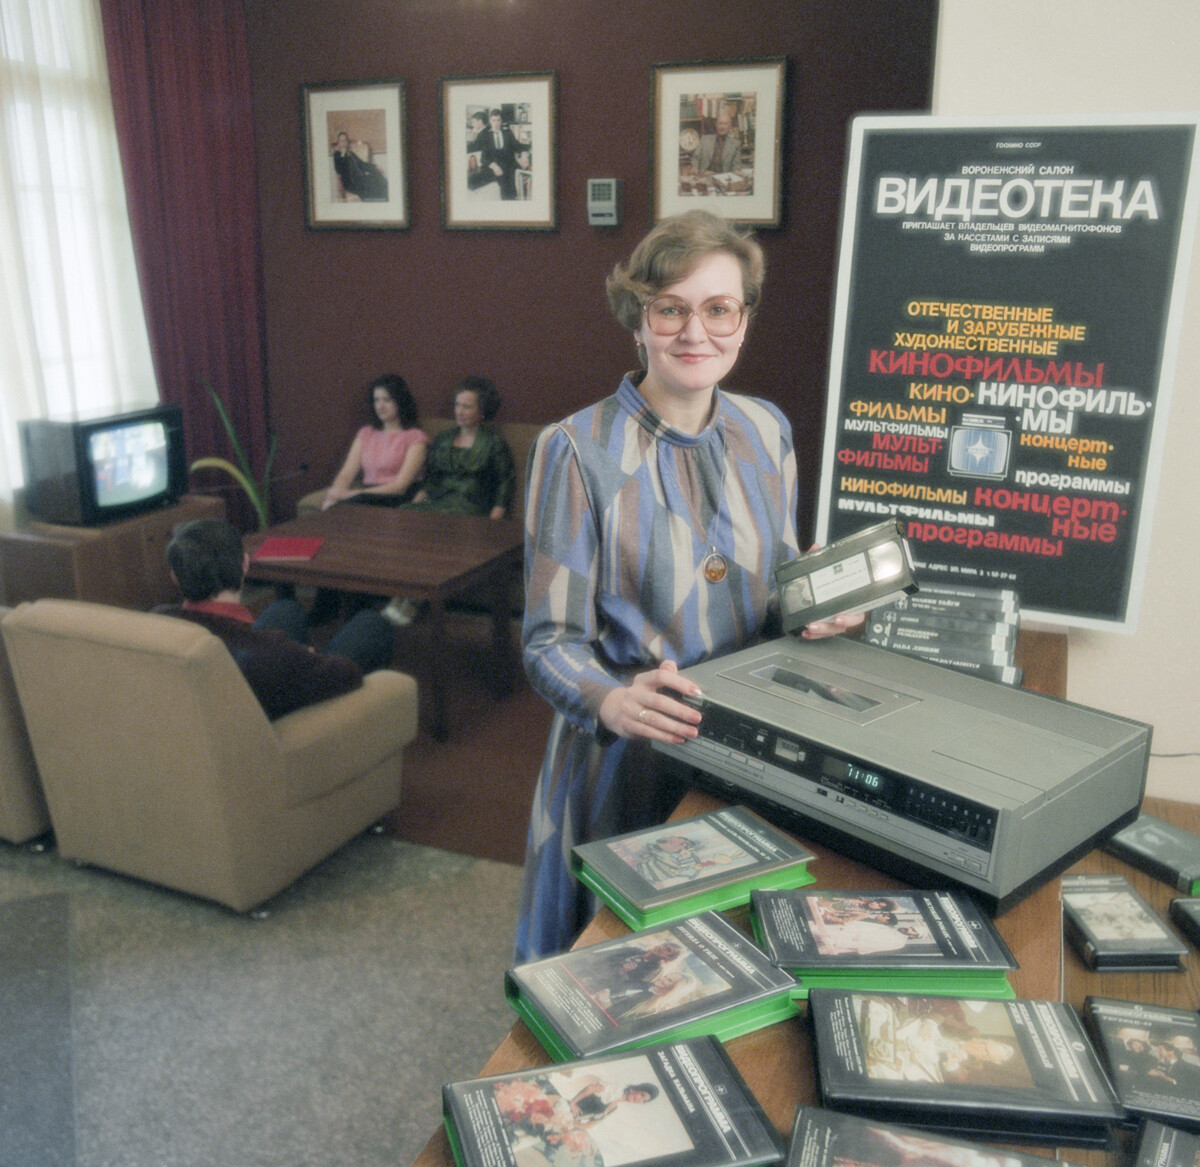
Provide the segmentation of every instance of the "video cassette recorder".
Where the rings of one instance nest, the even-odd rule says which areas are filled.
[[[813,642],[786,636],[683,671],[702,689],[700,736],[680,746],[654,745],[691,771],[695,783],[750,805],[808,838],[863,857],[875,866],[926,886],[963,885],[995,912],[1001,911],[1136,818],[1143,797],[1152,730],[1148,725],[1026,690],[1014,689],[841,637]]]

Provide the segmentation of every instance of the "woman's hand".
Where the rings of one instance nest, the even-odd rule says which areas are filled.
[[[668,660],[657,668],[635,676],[630,684],[611,690],[601,703],[598,717],[602,724],[619,737],[655,740],[678,744],[697,736],[701,715],[698,711],[673,697],[672,692],[691,697],[701,697],[701,690],[695,684],[679,675],[676,663]]]
[[[361,470],[361,440],[357,435],[352,442],[345,461],[327,491],[322,504],[322,511],[358,492],[351,489]]]
[[[327,490],[321,506],[322,510],[328,509],[337,503],[346,499],[360,492],[359,491],[331,486]]]
[[[865,613],[859,612],[849,614],[841,613],[820,621],[815,621],[804,627],[801,633],[802,638],[811,640],[830,637],[861,626],[865,619]]]
[[[811,640],[831,637],[862,625],[865,619],[865,613],[858,612],[854,613],[840,613],[821,621],[815,621],[806,626],[801,633],[802,638]],[[809,554],[821,549],[820,543],[814,543],[809,549]]]

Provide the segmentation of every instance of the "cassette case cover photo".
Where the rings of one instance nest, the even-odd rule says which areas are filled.
[[[1101,1051],[1119,1099],[1133,1120],[1152,1118],[1192,1131],[1200,1131],[1200,1013],[1099,997],[1089,996],[1084,1003],[1084,1017]]]
[[[688,819],[574,847],[571,866],[579,879],[593,890],[630,928],[641,929],[678,920],[705,910],[720,910],[746,903],[755,887],[797,887],[815,882],[808,868],[814,854],[744,807],[730,807]]]
[[[755,891],[752,897],[752,923],[757,937],[770,958],[798,980],[797,996],[807,996],[811,989],[821,987],[1015,998],[1007,973],[1019,967],[996,928],[971,897],[956,891],[861,890],[843,891],[802,889]]]
[[[826,1109],[802,1106],[797,1109],[785,1167],[1057,1167],[1056,1160],[1015,1150],[948,1138],[905,1126],[868,1120]]]
[[[446,1085],[442,1088],[444,1123],[458,1167],[638,1167],[670,1163],[674,1167],[759,1167],[779,1162],[783,1152],[781,1140],[717,1040],[698,1039]]]
[[[1089,968],[1100,971],[1178,970],[1188,950],[1123,875],[1115,874],[1068,874],[1062,878],[1062,894],[1064,930],[1067,939]]]
[[[1153,1121],[1146,1121],[1139,1136],[1134,1163],[1135,1167],[1200,1167],[1200,1136],[1189,1134]]]
[[[1124,1114],[1076,1013],[1061,1002],[862,993],[818,988],[809,995],[809,1013],[814,1031],[820,1096],[829,1108],[968,1137],[974,1135],[1035,1144],[1106,1145],[1111,1129]]]
[[[660,928],[631,934],[510,968],[505,976],[505,992],[510,1004],[556,1061],[660,1042],[710,1034],[724,1040],[798,1014],[798,1008],[791,995],[795,982],[720,914],[708,912]]]

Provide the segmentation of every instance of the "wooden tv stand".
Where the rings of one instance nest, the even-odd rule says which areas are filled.
[[[176,524],[198,518],[225,518],[225,505],[221,498],[185,494],[177,503],[134,517],[94,527],[63,526],[35,521],[24,523],[17,531],[0,533],[0,582],[3,601],[10,605],[46,597],[86,600],[144,611],[179,598],[165,561],[165,547]]]

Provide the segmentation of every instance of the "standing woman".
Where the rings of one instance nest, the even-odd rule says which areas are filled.
[[[765,260],[756,242],[710,212],[694,211],[659,223],[607,280],[608,299],[616,317],[633,335],[643,370],[626,375],[615,394],[542,431],[531,455],[527,497],[524,664],[534,686],[556,709],[534,801],[516,946],[518,961],[568,948],[593,912],[593,900],[569,874],[568,858],[574,844],[660,823],[672,808],[672,790],[658,776],[651,740],[680,743],[697,736],[700,714],[678,698],[700,694],[677,670],[738,649],[772,631],[777,610],[773,571],[797,554],[797,480],[790,425],[774,404],[719,389],[736,360],[761,292]],[[808,637],[834,635],[862,618],[839,616],[804,630]]]
[[[326,492],[322,509],[347,501],[377,505],[399,505],[411,496],[424,470],[429,438],[419,427],[417,408],[405,380],[397,374],[389,373],[374,379],[368,390],[375,419],[374,426],[363,426],[356,434],[342,467]]]

